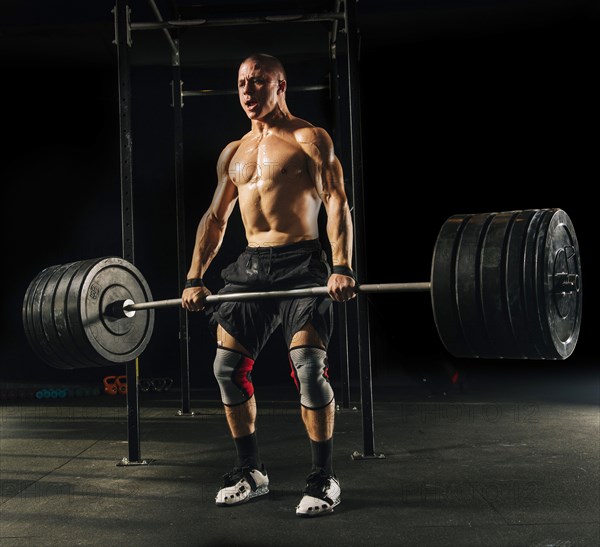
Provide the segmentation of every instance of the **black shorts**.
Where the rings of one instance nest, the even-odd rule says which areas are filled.
[[[333,312],[330,300],[326,297],[270,299],[242,302],[226,302],[215,305],[210,320],[213,327],[219,324],[242,345],[248,350],[251,358],[256,359],[261,350],[276,328],[281,324],[288,348],[294,335],[308,323],[314,327],[326,348],[330,340],[333,323]],[[222,277],[226,283],[218,294],[237,292],[286,290],[326,285],[330,272],[329,264],[318,240],[310,240],[287,245],[271,247],[247,247],[237,260],[222,271]]]

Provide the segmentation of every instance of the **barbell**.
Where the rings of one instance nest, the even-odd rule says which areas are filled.
[[[578,243],[571,220],[562,209],[532,209],[509,212],[454,215],[443,224],[435,243],[430,282],[375,284],[360,284],[355,290],[359,293],[430,292],[435,324],[442,343],[451,355],[462,357],[529,359],[567,359],[574,351],[580,331],[582,302],[581,267]],[[148,344],[154,327],[154,309],[181,305],[181,298],[153,301],[149,286],[138,268],[120,257],[104,257],[48,267],[38,274],[29,285],[24,297],[22,316],[26,336],[35,353],[53,367],[64,369],[105,366],[128,362],[139,356]],[[216,294],[206,297],[207,304],[234,301],[315,296],[327,296],[327,287],[309,287],[289,290]]]

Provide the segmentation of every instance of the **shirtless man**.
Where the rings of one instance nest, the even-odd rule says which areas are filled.
[[[239,67],[238,84],[240,104],[251,122],[251,130],[240,139],[227,145],[217,161],[218,183],[211,205],[200,221],[181,305],[190,312],[204,309],[204,298],[211,293],[203,284],[202,277],[220,248],[229,218],[238,199],[248,245],[239,258],[221,273],[226,283],[221,292],[233,292],[288,289],[327,285],[331,299],[342,302],[354,297],[354,276],[351,269],[352,221],[344,189],[342,169],[326,131],[292,115],[286,104],[286,76],[281,62],[270,55],[258,54],[245,59]],[[340,501],[341,488],[332,468],[332,445],[335,409],[334,395],[328,379],[326,351],[332,329],[332,309],[322,297],[223,303],[213,312],[211,321],[216,328],[217,342],[214,371],[237,454],[234,470],[225,475],[223,487],[217,492],[216,503],[220,506],[236,505],[268,492],[269,477],[260,459],[255,428],[257,408],[250,374],[255,360],[275,328],[281,323],[286,340],[293,377],[300,394],[301,414],[311,444],[312,466],[302,498],[296,509],[298,516],[315,516],[331,512]],[[333,274],[319,243],[318,216],[322,203],[327,213],[326,232],[332,248]]]

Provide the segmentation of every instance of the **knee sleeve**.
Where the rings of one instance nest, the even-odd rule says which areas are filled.
[[[254,392],[251,375],[252,368],[255,362],[248,357],[235,351],[224,348],[217,348],[213,369],[215,377],[219,385],[223,404],[230,406],[242,404],[251,398]]]
[[[300,394],[300,402],[304,407],[315,410],[325,407],[333,400],[334,396],[327,373],[328,369],[327,358],[325,350],[317,347],[310,347],[304,346],[290,349],[289,355],[292,372],[291,375]]]

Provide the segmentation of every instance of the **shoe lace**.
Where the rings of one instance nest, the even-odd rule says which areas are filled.
[[[227,487],[228,486],[232,486],[234,485],[245,476],[245,474],[249,473],[250,469],[249,467],[234,467],[233,470],[223,475],[223,486]]]
[[[330,477],[327,473],[322,470],[313,470],[308,476],[306,480],[306,487],[304,491],[304,494],[315,497],[320,498],[322,497],[325,490],[330,484]]]

